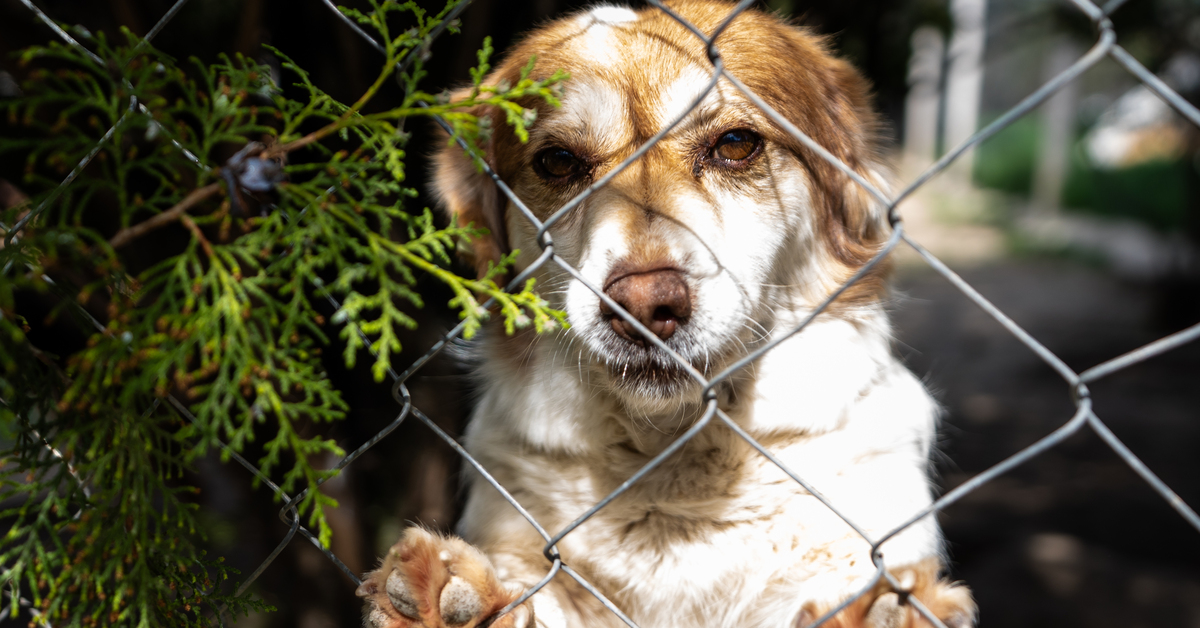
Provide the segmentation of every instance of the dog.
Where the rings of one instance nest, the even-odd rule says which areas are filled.
[[[481,106],[475,113],[493,120],[486,161],[541,221],[607,174],[674,119],[685,116],[664,138],[550,228],[553,250],[578,276],[551,262],[534,271],[545,298],[568,313],[569,330],[505,335],[499,325],[481,334],[478,403],[465,434],[466,449],[553,536],[626,481],[715,406],[873,539],[880,537],[932,503],[929,458],[939,410],[921,384],[892,354],[885,306],[887,266],[875,266],[802,330],[706,392],[693,373],[709,378],[797,326],[881,249],[889,232],[886,210],[864,190],[782,128],[724,77],[703,97],[714,70],[706,45],[663,10],[602,5],[551,23],[526,36],[486,80],[514,84],[532,56],[534,79],[566,69],[560,108],[530,101],[538,114],[526,144],[505,130],[504,113]],[[910,603],[915,598],[949,628],[973,627],[976,608],[966,587],[943,580],[944,546],[934,517],[921,518],[879,547],[896,587],[879,578],[868,540],[720,420],[713,419],[682,448],[556,543],[564,564],[643,628],[805,628],[868,586],[868,591],[822,625],[829,627],[899,628],[931,625]],[[366,627],[594,628],[625,624],[578,581],[561,570],[545,587],[498,618],[498,613],[550,573],[544,538],[478,473],[467,480],[468,500],[455,538],[411,527],[359,588]],[[886,189],[887,172],[876,146],[879,130],[866,82],[851,66],[833,56],[825,39],[753,9],[736,17],[717,38],[721,64],[780,114],[875,186]],[[458,147],[446,146],[435,158],[435,187],[442,203],[459,224],[485,225],[491,233],[472,242],[480,273],[504,254],[519,250],[516,271],[530,267],[541,252],[537,230]],[[720,0],[675,0],[670,8],[705,33],[712,33],[734,9]]]

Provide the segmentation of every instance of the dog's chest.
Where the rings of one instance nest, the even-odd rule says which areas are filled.
[[[817,568],[840,552],[835,546],[846,537],[840,526],[829,526],[812,496],[727,430],[714,426],[633,486],[567,537],[562,549],[586,563],[609,591],[618,591],[636,605],[657,604],[683,605],[702,604],[713,594],[726,595],[731,587],[760,592],[764,587],[763,578],[804,564]],[[605,464],[581,468],[575,489],[563,493],[579,496],[579,503],[561,506],[560,516],[578,515],[633,474],[650,457],[626,446],[617,445],[605,452]]]
[[[568,563],[576,565],[620,607],[628,610],[640,626],[737,625],[755,612],[741,604],[780,605],[799,600],[797,585],[819,574],[840,579],[839,590],[861,570],[846,573],[846,554],[865,547],[847,547],[847,529],[828,520],[815,500],[774,467],[761,465],[753,456],[712,463],[680,464],[660,475],[647,476],[646,490],[633,491],[609,504],[559,544]],[[718,621],[711,614],[718,609],[728,617]]]

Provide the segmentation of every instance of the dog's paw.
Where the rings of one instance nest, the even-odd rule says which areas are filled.
[[[504,587],[497,578],[488,558],[476,548],[455,537],[443,537],[412,526],[389,551],[380,568],[366,575],[355,594],[365,599],[364,628],[474,628],[493,618],[500,610],[520,596],[521,592]],[[526,602],[490,624],[490,628],[533,628],[532,604]]]
[[[906,602],[909,597],[916,599],[947,628],[975,628],[976,606],[967,587],[940,579],[937,561],[929,560],[913,566],[891,571],[900,586],[898,591],[884,582],[826,622],[819,628],[932,628],[936,626],[928,620],[911,604]],[[796,628],[815,628],[815,621],[825,613],[811,605],[805,607],[796,623]]]

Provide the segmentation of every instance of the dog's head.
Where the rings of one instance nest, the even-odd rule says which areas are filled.
[[[544,78],[560,68],[569,72],[559,109],[530,101],[539,114],[525,145],[507,131],[503,113],[482,109],[476,113],[495,118],[485,154],[490,165],[541,220],[610,172],[677,117],[687,114],[670,133],[550,229],[556,253],[701,372],[712,374],[739,357],[777,326],[790,325],[845,280],[878,250],[887,224],[880,209],[855,183],[784,130],[725,78],[703,97],[714,70],[704,45],[694,34],[660,10],[600,6],[542,27],[517,46],[486,81],[514,83],[531,56],[537,56],[533,78]],[[869,180],[883,185],[873,143],[876,130],[864,80],[847,64],[831,56],[824,40],[769,15],[749,10],[735,19],[716,41],[727,70],[802,131]],[[566,309],[572,327],[566,334],[602,382],[628,400],[659,408],[693,388],[687,373],[582,283],[551,262],[537,272],[552,303]],[[456,147],[443,148],[437,159],[436,188],[446,206],[459,222],[487,226],[493,234],[474,243],[479,268],[505,252],[520,249],[520,269],[538,257],[537,230]],[[669,2],[673,9],[705,33],[712,33],[732,11],[734,5],[710,0]],[[856,285],[841,301],[843,307],[875,301],[882,283],[877,274]]]

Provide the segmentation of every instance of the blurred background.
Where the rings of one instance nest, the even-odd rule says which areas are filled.
[[[1200,320],[1200,134],[1116,63],[1106,58],[1059,94],[969,153],[900,206],[910,233],[1078,372]],[[983,627],[1200,627],[1200,537],[1093,433],[1086,431],[971,494],[942,514],[954,576],[970,583],[979,601]],[[774,0],[763,5],[822,32],[873,81],[898,181],[908,183],[937,159],[1080,57],[1097,39],[1089,21],[1067,0]],[[946,491],[1044,436],[1070,418],[1073,408],[1066,385],[1048,366],[907,249],[900,252],[893,303],[898,351],[947,409],[936,465],[941,489]],[[354,101],[377,71],[377,54],[334,18],[322,0],[192,0],[154,42],[171,56],[214,61],[219,53],[242,53],[279,68],[262,44],[277,46],[312,73],[314,82],[342,101]],[[367,571],[410,521],[451,530],[459,507],[459,459],[424,426],[410,420],[325,487],[342,504],[333,514],[333,551],[355,572]],[[1097,415],[1193,508],[1200,503],[1200,344],[1193,343],[1092,385]],[[359,608],[349,581],[317,550],[302,540],[292,542],[253,587],[278,612],[239,619],[239,628],[358,626]],[[201,461],[195,476],[212,550],[249,574],[287,532],[266,489],[251,489],[248,474],[215,458]],[[1112,16],[1120,45],[1190,101],[1200,96],[1200,0],[1129,0]],[[485,34],[501,52],[531,26],[589,3],[563,0],[476,0],[462,16],[462,33],[441,38],[433,48],[426,88],[430,93],[464,82]],[[349,418],[331,429],[344,448],[355,448],[393,420],[398,409],[385,385],[375,385],[366,369],[345,370],[330,350],[329,369],[353,406]],[[142,35],[169,9],[169,0],[35,0],[37,5],[60,22],[113,33],[121,24]],[[424,368],[412,384],[415,403],[451,434],[460,434],[469,405],[469,384],[458,364],[444,359]],[[15,97],[22,75],[11,53],[52,37],[19,0],[0,0],[0,98]],[[406,356],[417,357],[452,325],[432,284],[420,328],[405,339]],[[409,184],[425,192],[423,158],[433,146],[428,127],[413,124]],[[0,163],[0,179],[19,180],[19,165]],[[382,109],[400,97],[394,85],[375,105]]]

